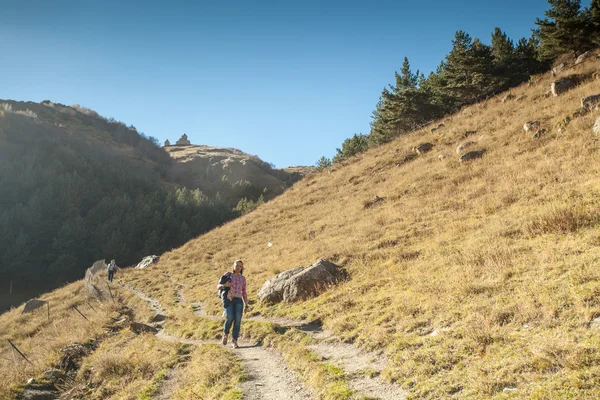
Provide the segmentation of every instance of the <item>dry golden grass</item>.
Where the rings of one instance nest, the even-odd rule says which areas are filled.
[[[245,372],[239,361],[228,351],[224,351],[221,346],[213,345],[202,345],[194,350],[191,354],[191,360],[179,373],[180,378],[171,398],[175,400],[238,400],[243,397],[243,393],[238,386],[239,382],[245,379]]]
[[[589,321],[600,314],[599,226],[600,159],[599,142],[590,130],[598,111],[576,118],[559,134],[555,123],[580,108],[580,97],[600,93],[600,81],[588,81],[557,98],[545,97],[551,78],[548,74],[537,77],[534,84],[512,89],[514,96],[526,95],[524,102],[498,102],[502,95],[469,107],[442,122],[447,126],[432,134],[427,127],[321,173],[308,176],[281,196],[247,215],[216,229],[163,256],[159,264],[147,270],[126,272],[125,278],[140,287],[150,287],[163,304],[172,304],[174,287],[161,274],[167,270],[176,281],[192,285],[182,290],[188,302],[205,301],[210,314],[221,312],[215,289],[217,279],[238,257],[244,260],[252,300],[263,281],[278,272],[325,257],[347,266],[353,279],[311,301],[268,307],[257,303],[255,309],[261,313],[321,320],[342,338],[386,354],[392,359],[383,376],[404,386],[414,398],[438,398],[453,395],[460,398],[505,398],[504,387],[517,387],[512,398],[599,398],[600,366],[597,353],[598,332],[589,329]],[[488,150],[483,159],[459,164],[454,150],[464,139],[465,130],[478,132],[469,138]],[[406,163],[399,162],[415,144],[433,142],[435,150]],[[537,140],[522,131],[524,122],[537,119],[549,132]],[[600,63],[594,60],[565,73],[588,73],[600,69]],[[377,194],[386,201],[364,210],[363,204]],[[179,323],[194,331],[194,321],[189,317]],[[451,156],[439,162],[439,153]]]
[[[137,336],[129,330],[124,330],[119,334],[107,339],[88,357],[80,368],[77,380],[82,383],[87,385],[83,396],[87,399],[133,399],[143,397],[144,393],[152,389],[161,372],[170,366],[177,351],[176,345],[160,341],[150,334]]]
[[[600,315],[599,222],[599,140],[590,132],[598,111],[576,118],[559,135],[555,124],[579,108],[581,97],[600,92],[600,81],[589,81],[557,98],[545,97],[551,77],[543,74],[531,85],[512,89],[513,95],[527,95],[526,101],[499,103],[499,97],[469,107],[444,121],[446,127],[431,134],[428,127],[320,173],[309,176],[281,196],[241,218],[216,229],[162,256],[160,263],[142,271],[130,270],[118,275],[157,300],[168,310],[167,331],[183,337],[212,338],[219,336],[220,322],[197,319],[190,310],[190,303],[204,301],[210,314],[221,314],[215,288],[218,277],[239,257],[245,261],[251,301],[264,281],[275,273],[325,257],[348,267],[352,280],[309,301],[271,306],[255,304],[255,313],[311,319],[319,318],[341,338],[387,355],[391,361],[382,375],[404,386],[412,398],[520,398],[551,399],[600,397],[600,358],[598,332],[590,328],[590,321]],[[79,281],[41,297],[51,303],[51,319],[42,310],[23,317],[14,309],[0,316],[0,398],[9,397],[10,388],[48,369],[58,358],[58,350],[71,342],[83,342],[100,334],[114,309],[111,304],[89,303]],[[125,331],[105,340],[85,362],[79,378],[98,385],[91,398],[146,398],[172,363],[178,349],[148,336],[136,337]],[[324,388],[319,397],[340,399],[351,396],[341,371],[314,358],[293,334],[278,335],[270,324],[244,323],[243,334],[279,348],[288,362],[311,386]],[[238,396],[234,381],[220,382],[207,365],[213,350],[209,345],[194,352],[188,367],[199,383],[213,382],[224,390],[210,392],[186,383],[177,396]],[[454,151],[468,129],[478,133],[468,138],[489,151],[481,160],[460,164]],[[136,309],[136,320],[144,322],[153,315],[146,303],[128,292],[113,286],[115,297]],[[549,132],[535,141],[522,131],[523,122],[537,119]],[[424,141],[435,144],[433,151],[402,163],[412,147]],[[33,363],[15,362],[5,339],[12,339]],[[165,271],[185,286],[182,290],[187,304],[177,303],[176,285],[162,276]],[[586,73],[600,69],[599,61],[579,65],[573,72]],[[386,200],[365,210],[364,204],[376,194]],[[92,322],[87,322],[70,307],[77,306]],[[440,153],[451,156],[439,162]],[[512,386],[518,391],[502,392]]]
[[[104,304],[88,299],[81,282],[76,282],[39,297],[39,298],[50,302],[50,318],[48,318],[46,306],[29,314],[20,315],[22,307],[10,310],[0,316],[0,340],[2,344],[0,348],[0,398],[8,397],[10,389],[32,377],[37,376],[49,368],[58,360],[59,354],[58,350],[73,342],[84,342],[103,333],[103,327],[114,310],[112,304]],[[11,348],[8,344],[8,338],[26,355],[33,365],[29,364],[17,355],[17,363],[13,357]],[[85,320],[71,307],[76,306],[90,321]]]

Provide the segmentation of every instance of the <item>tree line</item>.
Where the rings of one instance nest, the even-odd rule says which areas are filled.
[[[358,133],[345,140],[332,159],[322,156],[315,165],[321,169],[387,142],[400,135],[405,134],[444,116],[455,112],[461,108],[525,82],[533,75],[546,71],[557,57],[566,53],[580,54],[600,46],[600,0],[592,0],[589,7],[582,8],[579,0],[548,0],[550,7],[545,13],[545,18],[534,21],[537,27],[529,38],[522,38],[515,42],[497,26],[492,33],[489,45],[461,30],[457,31],[452,41],[452,48],[435,70],[426,76],[418,71],[412,72],[409,60],[405,57],[400,71],[394,74],[394,83],[383,89],[372,115],[369,134]]]
[[[171,161],[170,157],[149,138],[124,124],[111,122],[93,115],[76,114],[42,104],[11,102],[14,112],[5,112],[0,117],[0,236],[0,310],[16,305],[34,295],[82,277],[85,270],[96,260],[115,258],[121,266],[133,265],[146,255],[163,253],[239,215],[244,210],[235,210],[229,199],[209,199],[199,190],[190,190],[165,182],[164,173]],[[26,107],[37,115],[33,118],[17,112]]]

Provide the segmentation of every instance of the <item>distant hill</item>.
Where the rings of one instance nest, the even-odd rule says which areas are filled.
[[[81,277],[84,271],[94,260],[115,258],[120,265],[134,264],[143,256],[168,250],[250,209],[257,203],[278,195],[301,176],[273,169],[265,162],[241,152],[225,164],[215,163],[215,156],[208,158],[205,169],[199,157],[184,164],[174,151],[165,151],[154,138],[149,138],[121,122],[102,117],[92,110],[78,106],[71,107],[46,101],[41,103],[0,100],[0,283],[0,310],[18,304],[40,292]],[[234,209],[242,199],[245,207]]]
[[[261,195],[267,200],[282,193],[285,189],[298,180],[304,175],[305,171],[290,171],[283,169],[276,169],[256,156],[250,155],[240,150],[232,148],[222,148],[203,145],[176,146],[166,146],[165,150],[175,162],[171,164],[167,174],[169,181],[175,182],[192,190],[199,189],[206,195],[210,197],[218,196],[225,199],[239,199],[247,197],[257,200]]]

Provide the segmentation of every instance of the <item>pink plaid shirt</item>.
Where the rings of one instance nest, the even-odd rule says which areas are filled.
[[[233,297],[241,297],[247,305],[248,302],[246,286],[246,280],[244,276],[240,275],[231,274],[230,276],[231,280],[231,284],[230,291],[233,295]],[[219,289],[220,287],[223,285],[219,285]]]

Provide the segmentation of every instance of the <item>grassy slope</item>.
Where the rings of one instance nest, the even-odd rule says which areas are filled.
[[[600,394],[600,338],[587,324],[600,313],[600,274],[597,269],[600,211],[598,196],[600,191],[598,142],[590,130],[598,112],[574,120],[562,134],[557,134],[554,124],[579,107],[581,97],[600,92],[600,81],[590,81],[557,98],[545,97],[551,78],[544,74],[535,84],[514,89],[512,94],[528,96],[523,102],[499,103],[500,96],[468,108],[445,121],[445,127],[432,135],[427,127],[323,173],[307,177],[289,191],[250,214],[214,230],[163,256],[159,265],[147,271],[131,271],[127,277],[162,299],[163,304],[173,304],[173,292],[161,273],[167,270],[175,280],[193,285],[183,291],[188,301],[206,300],[212,313],[219,310],[215,289],[216,278],[237,258],[244,258],[252,299],[263,282],[275,273],[299,265],[307,265],[324,256],[348,266],[353,280],[311,301],[269,308],[257,304],[259,312],[309,318],[322,317],[326,326],[344,338],[388,354],[392,360],[384,376],[403,385],[417,398],[464,397],[597,398]],[[482,160],[460,164],[454,151],[466,130],[477,130],[475,140],[489,151]],[[535,141],[522,131],[523,122],[538,118],[550,133]],[[435,144],[434,151],[397,167],[413,146],[426,140]],[[387,199],[384,204],[365,210],[364,203],[376,194]],[[600,62],[590,62],[568,72],[590,72],[600,68]],[[519,392],[503,393],[505,387],[517,387]],[[451,158],[439,162],[439,153],[449,154]]]
[[[176,327],[180,334],[210,337],[219,329],[209,322],[203,324],[175,301],[174,286],[161,274],[168,271],[174,280],[192,285],[183,289],[187,304],[204,299],[213,313],[220,312],[215,292],[215,280],[238,257],[245,259],[252,300],[263,281],[278,271],[310,263],[323,255],[348,266],[353,280],[308,302],[270,307],[256,305],[257,312],[308,318],[320,317],[335,333],[364,347],[387,353],[392,359],[384,376],[405,386],[417,398],[445,398],[451,393],[458,398],[597,398],[600,381],[598,334],[588,328],[588,321],[600,314],[600,274],[597,268],[600,239],[598,232],[598,144],[590,129],[597,114],[578,118],[560,136],[553,131],[540,140],[532,140],[520,128],[526,120],[539,119],[549,128],[578,107],[581,96],[600,92],[599,81],[589,82],[559,98],[543,98],[551,77],[543,76],[534,86],[517,88],[512,92],[529,96],[524,102],[498,103],[498,98],[470,107],[452,118],[434,136],[426,128],[324,173],[309,176],[286,193],[252,213],[215,230],[163,256],[159,264],[143,271],[124,271],[125,278],[147,293],[157,297],[176,320],[167,322],[167,330]],[[51,301],[51,322],[42,311],[21,317],[16,309],[0,315],[0,340],[12,339],[36,365],[14,364],[8,346],[0,347],[0,399],[6,396],[10,386],[44,372],[58,356],[58,349],[73,341],[84,341],[100,333],[112,310],[93,312],[88,305],[78,282],[40,297]],[[98,371],[90,380],[110,383],[99,388],[115,398],[151,393],[176,349],[156,346],[155,340],[137,340],[125,332],[106,341],[84,364]],[[477,140],[490,151],[482,160],[459,165],[454,150],[461,134],[478,129]],[[211,379],[202,359],[211,358],[209,349],[192,353],[189,374],[194,383]],[[396,166],[415,143],[433,141],[435,150],[401,166]],[[136,320],[145,320],[151,315],[144,303],[128,292],[116,289],[116,294],[136,309]],[[376,194],[387,199],[382,205],[364,210],[364,202]],[[75,305],[95,321],[91,325],[68,307]],[[122,364],[142,381],[108,367]],[[246,323],[245,334],[259,335],[262,328]],[[585,64],[576,72],[598,70],[600,62]],[[186,396],[197,389],[183,383],[179,395]],[[301,371],[303,357],[287,357]],[[149,365],[143,354],[163,358]],[[447,161],[437,161],[439,152],[452,155]],[[518,392],[502,393],[506,386],[518,387]],[[124,364],[115,363],[122,355],[131,355]]]

